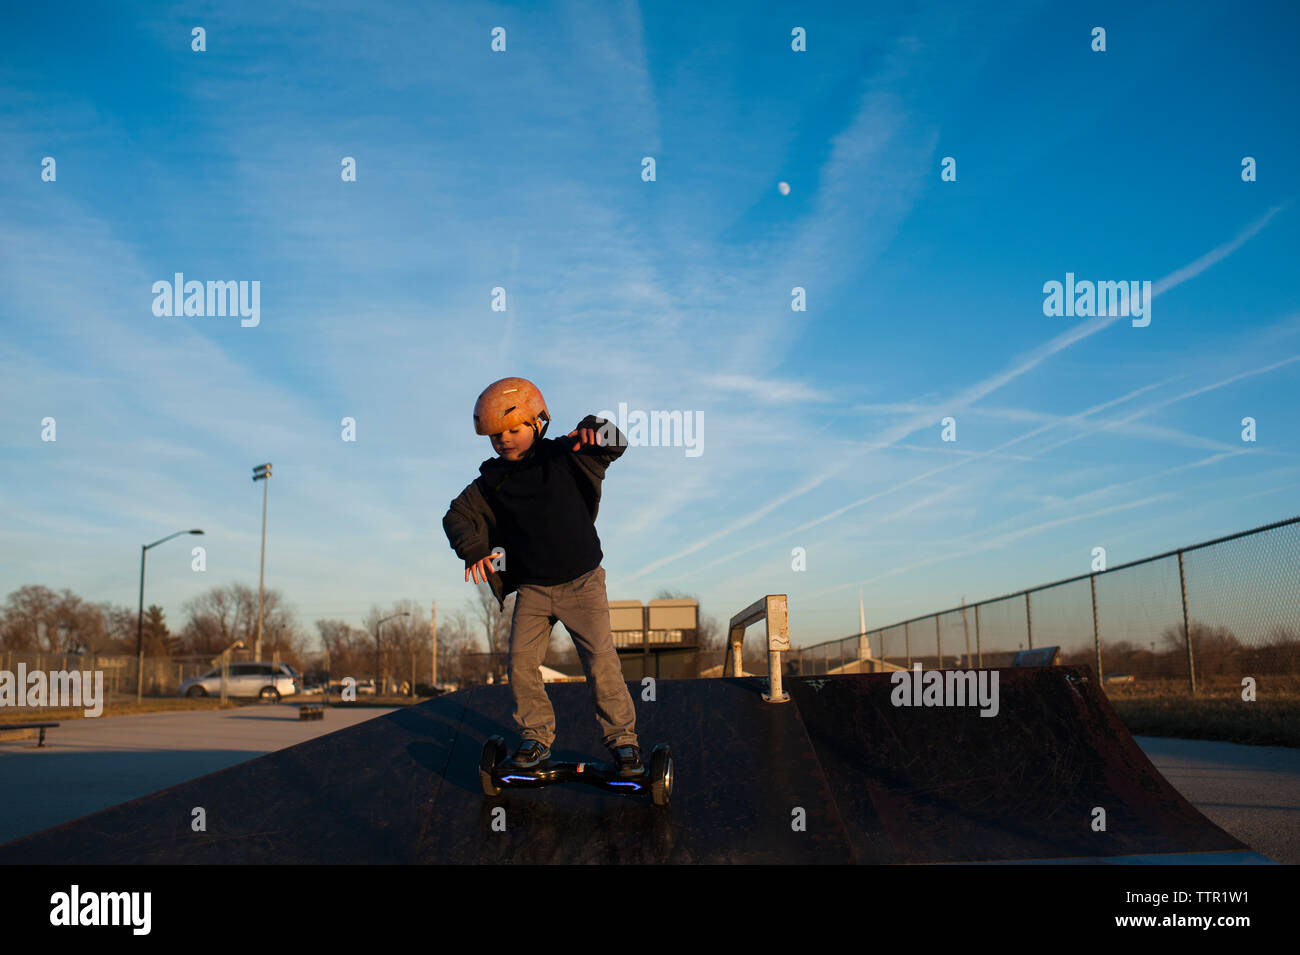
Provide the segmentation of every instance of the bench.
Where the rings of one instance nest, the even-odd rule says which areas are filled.
[[[59,722],[26,723],[0,724],[0,741],[8,741],[18,739],[31,739],[39,733],[37,748],[44,747],[46,729],[60,726]]]
[[[299,706],[299,720],[304,720],[323,719],[324,711],[324,704],[304,704]]]

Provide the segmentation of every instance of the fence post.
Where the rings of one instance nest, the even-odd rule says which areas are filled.
[[[1030,601],[1030,595],[1027,591],[1025,595],[1028,648],[1033,650],[1032,623]]]
[[[1187,656],[1190,695],[1195,695],[1196,687],[1194,669],[1193,650],[1190,632],[1185,579],[1184,559],[1183,550],[1178,550],[1178,560],[1181,598]]]
[[[975,611],[976,633],[976,641],[978,661],[979,668],[983,669],[982,650],[980,624],[980,604],[975,604]]]
[[[943,668],[942,657],[942,652],[939,620],[939,616],[936,612],[935,619],[937,653],[938,657],[937,668]]]
[[[1097,676],[1099,682],[1104,682],[1099,632],[1099,626],[1097,610],[1096,585],[1096,573],[1090,575],[1090,580],[1095,652]]]
[[[912,670],[912,659],[910,647],[910,623],[905,623],[905,644],[907,660],[907,666],[908,670]]]
[[[964,597],[963,596],[962,613],[965,650],[965,666],[969,668],[971,662],[969,632],[969,627]]]

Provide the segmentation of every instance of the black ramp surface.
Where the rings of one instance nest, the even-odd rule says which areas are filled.
[[[478,762],[485,740],[508,731],[512,702],[508,686],[475,688],[436,808],[437,824],[431,826],[418,858],[425,862],[625,863],[721,863],[726,862],[791,863],[852,861],[851,849],[795,706],[763,703],[759,679],[712,680],[659,680],[654,703],[639,699],[640,685],[630,685],[637,708],[637,732],[646,757],[654,743],[667,742],[673,751],[675,782],[670,806],[656,808],[648,798],[622,798],[578,783],[531,790],[506,790],[500,800],[485,801],[478,779]],[[610,759],[600,740],[587,685],[575,683],[548,686],[557,719],[557,739],[551,756],[556,760]],[[491,830],[491,808],[500,804],[505,809],[506,831]],[[805,830],[795,831],[793,813],[800,807],[806,816]]]
[[[895,684],[888,673],[791,680],[789,685],[860,860],[868,863],[972,861],[1246,850],[1246,846],[1213,824],[1172,788],[1140,750],[1085,667],[1003,668],[998,673],[998,715],[984,718],[977,707],[902,707],[890,703]],[[1094,807],[1105,809],[1106,831],[1093,830]]]

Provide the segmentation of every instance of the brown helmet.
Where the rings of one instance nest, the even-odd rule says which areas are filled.
[[[493,435],[523,424],[531,425],[537,435],[544,432],[550,419],[542,393],[533,383],[524,378],[508,377],[492,383],[478,397],[474,410],[474,422],[476,433],[480,435]],[[539,421],[542,427],[538,432]]]

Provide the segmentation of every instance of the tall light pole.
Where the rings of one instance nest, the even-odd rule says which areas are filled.
[[[376,696],[378,697],[381,693],[380,683],[381,677],[381,659],[380,636],[380,628],[384,622],[399,617],[410,617],[410,612],[401,612],[382,619],[376,624]]]
[[[145,558],[147,550],[180,535],[187,534],[203,535],[204,531],[200,529],[193,529],[188,531],[180,531],[149,544],[142,545],[138,616],[137,627],[137,702],[142,701],[143,667],[142,623],[144,582],[145,572]]]
[[[259,609],[254,660],[262,661],[263,613],[264,597],[264,576],[267,500],[267,492],[272,471],[272,466],[269,462],[254,468],[252,481],[256,482],[260,480],[264,482],[264,494],[262,524],[261,553],[261,568],[259,574]]]

